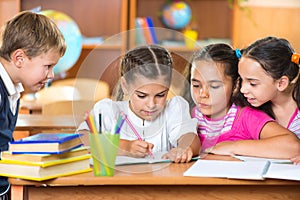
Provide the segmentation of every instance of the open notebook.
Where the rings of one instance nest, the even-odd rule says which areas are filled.
[[[162,156],[168,152],[166,151],[162,152],[157,152],[153,153],[153,157],[148,156],[143,158],[136,158],[125,156],[117,156],[116,159],[115,164],[116,166],[121,165],[141,164],[150,164],[166,162],[171,162],[171,160],[167,159],[162,159]],[[191,159],[194,160],[198,160],[199,158],[200,157],[195,157]],[[90,164],[93,165],[93,161],[91,157],[90,162]]]
[[[186,171],[184,172],[184,176],[207,177],[227,178],[240,179],[249,179],[262,180],[265,173],[270,165],[270,161],[251,161],[247,162],[237,161],[232,161],[212,160],[198,160]]]
[[[243,161],[270,161],[272,163],[290,164],[292,164],[291,160],[287,159],[277,159],[265,158],[259,157],[243,156],[233,156],[233,157]]]
[[[228,178],[233,179],[245,179],[262,180],[267,178],[282,179],[292,180],[296,180],[300,181],[300,165],[286,164],[286,160],[281,162],[275,159],[271,161],[262,159],[254,160],[256,159],[248,159],[248,161],[233,161],[211,160],[199,160],[192,165],[188,170],[184,172],[183,176],[206,177]]]
[[[148,156],[144,158],[136,158],[125,156],[117,156],[115,164],[118,165],[138,164],[145,164],[149,163],[149,164],[153,163],[168,162],[172,162],[168,159],[162,159],[162,157],[166,152],[155,152],[157,153],[153,153],[153,157]]]
[[[271,164],[266,174],[265,173],[263,177],[266,178],[283,179],[290,180],[295,180],[300,181],[300,165],[287,164],[271,163]]]
[[[122,165],[139,164],[150,164],[155,163],[168,162],[172,162],[168,159],[162,159],[162,157],[166,152],[155,152],[157,153],[153,153],[153,157],[148,156],[143,158],[136,158],[125,156],[117,156],[116,158],[115,165]],[[93,161],[91,157],[90,162],[90,164],[93,165]]]

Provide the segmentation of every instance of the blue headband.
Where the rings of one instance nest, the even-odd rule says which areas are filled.
[[[236,49],[235,52],[237,58],[240,59],[242,55],[241,51],[238,49]]]

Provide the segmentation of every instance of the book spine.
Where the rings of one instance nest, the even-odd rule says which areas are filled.
[[[57,143],[61,144],[68,141],[75,139],[81,136],[83,134],[73,134],[65,133],[67,134],[59,133],[58,134],[52,133],[40,133],[42,134],[31,135],[33,136],[26,137],[22,139],[14,141],[12,141],[8,144],[23,144],[42,143]]]
[[[141,19],[140,18],[136,18],[135,23],[136,27],[135,36],[135,41],[137,45],[143,44],[147,43],[146,42],[143,32]]]
[[[27,150],[29,151],[22,151],[10,150],[8,151],[12,154],[61,154],[72,150],[82,146],[84,144],[79,144],[77,145],[61,151],[33,151]]]
[[[142,23],[139,25],[141,25],[144,37],[147,44],[151,44],[153,43],[150,32],[147,22],[145,17],[140,17],[139,20],[140,18],[139,22]]]
[[[153,45],[154,44],[158,44],[158,40],[156,35],[155,28],[153,24],[152,18],[150,17],[146,17],[146,21],[149,28],[150,33]]]

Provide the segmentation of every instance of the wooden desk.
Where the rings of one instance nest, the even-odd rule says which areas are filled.
[[[28,181],[11,178],[9,180],[12,185],[12,200],[20,200],[24,199],[37,200],[43,200],[50,199],[61,200],[70,199],[74,200],[105,199],[132,199],[136,200],[143,199],[187,199],[191,200],[208,199],[248,199],[295,199],[300,200],[300,182],[283,180],[269,179],[264,181],[210,178],[183,177],[183,172],[189,168],[193,163],[180,164],[168,163],[161,163],[159,164],[133,165],[129,166],[118,166],[114,177],[94,177],[92,172],[76,175],[40,182]]]
[[[31,100],[21,99],[20,104],[20,110],[28,111],[30,115],[31,114],[41,114],[42,110],[42,104],[39,102],[33,99]]]
[[[81,116],[66,115],[56,116],[37,115],[25,114],[19,114],[16,126],[15,131],[28,131],[31,133],[50,131],[69,131],[74,132],[79,124],[80,122],[84,120]]]

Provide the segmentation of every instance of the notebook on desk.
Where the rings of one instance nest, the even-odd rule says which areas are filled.
[[[157,153],[153,153],[153,157],[148,156],[143,158],[137,158],[125,156],[117,156],[116,158],[115,165],[117,166],[122,165],[139,164],[149,164],[165,162],[172,162],[168,159],[162,159],[162,157],[166,152],[155,152]],[[93,161],[94,160],[90,159],[90,164],[93,165]]]
[[[118,165],[138,164],[149,164],[165,162],[172,162],[168,159],[162,159],[162,157],[166,152],[155,152],[157,153],[153,153],[153,158],[149,156],[142,158],[136,158],[125,156],[117,156],[115,164]]]
[[[264,179],[263,176],[267,170],[270,164],[270,161],[251,161],[247,162],[237,161],[210,160],[198,160],[186,171],[184,172],[183,176],[204,177],[229,178],[234,179],[247,179],[260,180]]]
[[[148,156],[143,158],[137,158],[125,156],[117,156],[116,158],[115,165],[118,166],[123,165],[140,164],[150,164],[168,162],[172,162],[171,160],[167,159],[163,159],[162,156],[168,152],[166,151],[162,152],[157,152],[153,153],[153,157]],[[200,157],[195,157],[191,159],[194,160],[198,160],[199,158]],[[90,159],[90,164],[93,165],[93,161],[94,160]]]
[[[259,157],[243,156],[233,156],[233,157],[238,159],[242,161],[270,161],[272,163],[290,164],[292,164],[291,160],[287,159],[279,159],[265,158]]]
[[[282,179],[291,180],[295,180],[300,181],[300,165],[286,164],[284,164],[272,163],[269,168],[267,172],[262,176],[265,178]]]
[[[263,180],[267,178],[281,179],[292,180],[296,180],[300,181],[300,165],[287,164],[283,162],[281,163],[273,161],[265,160],[251,160],[246,161],[234,161],[212,160],[199,160],[192,165],[188,170],[184,172],[183,176],[204,177],[229,178],[230,179],[242,179]]]

